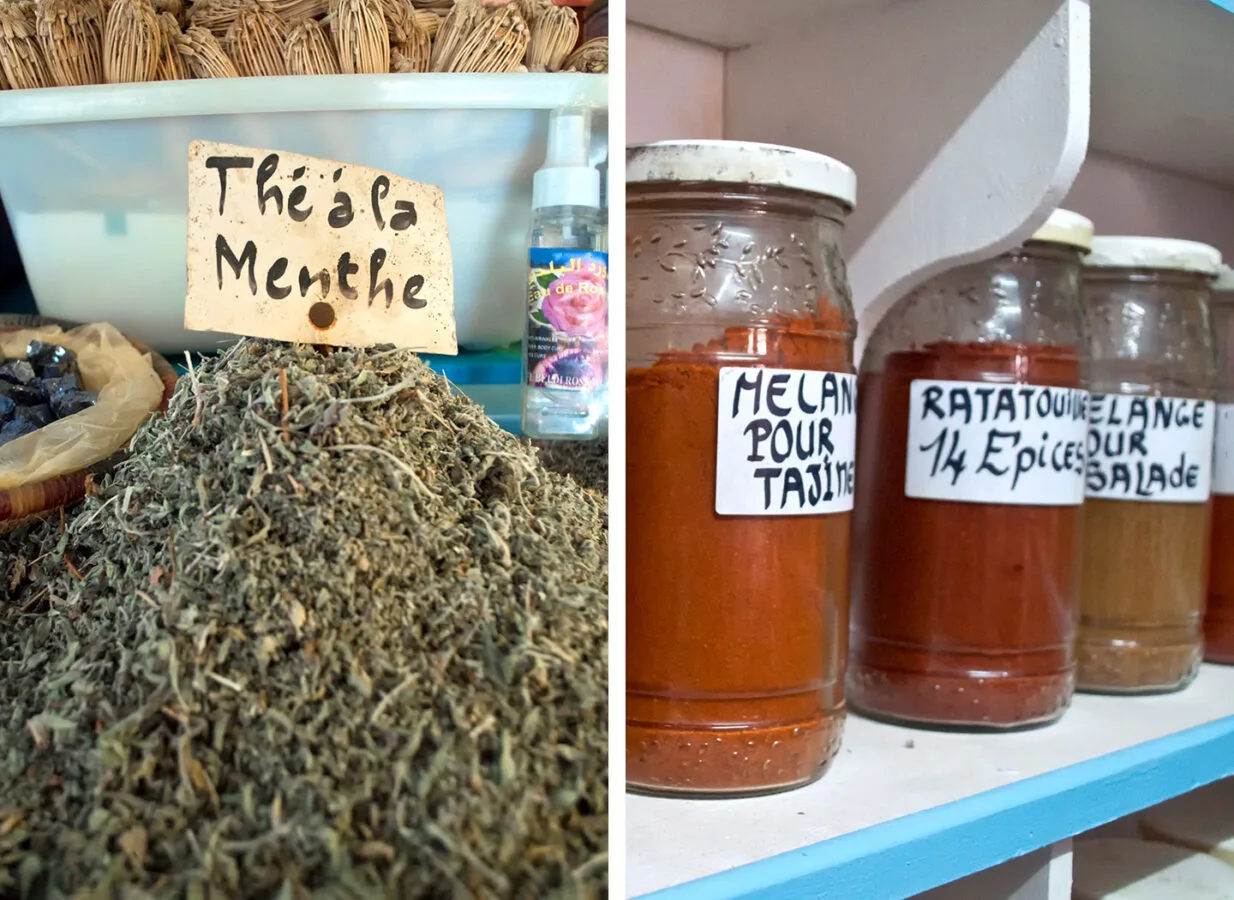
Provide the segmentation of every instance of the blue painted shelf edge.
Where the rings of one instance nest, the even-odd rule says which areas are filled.
[[[914,814],[646,895],[657,900],[696,900],[722,898],[749,900],[803,900],[834,896],[852,900],[886,900],[891,897],[908,897],[1065,839],[1222,778],[1234,775],[1234,716],[1227,717]]]

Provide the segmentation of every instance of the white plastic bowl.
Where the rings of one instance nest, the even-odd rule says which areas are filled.
[[[607,158],[607,76],[576,74],[425,74],[312,76],[223,79],[0,92],[0,190],[40,314],[77,321],[107,321],[146,344],[164,352],[215,347],[221,336],[186,331],[182,325],[186,274],[187,151],[190,140],[203,139],[300,153],[378,168],[443,188],[450,227],[459,343],[466,349],[485,349],[519,341],[525,304],[526,236],[530,224],[532,175],[544,160],[549,109],[577,105],[594,107],[593,161]]]

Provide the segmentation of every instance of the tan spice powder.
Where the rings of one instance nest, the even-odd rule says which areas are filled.
[[[1081,592],[1081,619],[1078,644],[1078,685],[1081,689],[1116,692],[1142,692],[1172,690],[1189,684],[1196,674],[1202,653],[1201,620],[1205,604],[1208,564],[1209,504],[1087,499],[1084,508],[1084,543]]]

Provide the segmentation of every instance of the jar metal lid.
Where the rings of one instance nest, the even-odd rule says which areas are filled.
[[[1049,217],[1047,222],[1029,239],[1033,241],[1060,244],[1075,247],[1087,252],[1092,248],[1094,233],[1094,226],[1091,220],[1077,213],[1062,209],[1056,209]]]
[[[1085,266],[1097,268],[1127,268],[1156,269],[1189,272],[1215,277],[1221,264],[1221,254],[1216,248],[1197,242],[1167,238],[1132,236],[1110,236],[1100,235],[1093,238],[1091,252],[1085,260]]]
[[[661,141],[627,148],[626,183],[681,182],[700,182],[748,184],[796,189],[833,198],[851,208],[855,205],[856,175],[852,168],[833,158],[810,151],[764,143],[718,140]]]
[[[1224,264],[1219,267],[1219,273],[1212,287],[1213,293],[1221,293],[1234,294],[1234,268]]]

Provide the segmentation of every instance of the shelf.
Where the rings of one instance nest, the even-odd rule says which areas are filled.
[[[819,782],[800,790],[762,798],[726,801],[693,801],[627,796],[628,891],[633,897],[655,893],[664,900],[841,897],[845,900],[898,900],[1020,856],[1234,773],[1234,667],[1207,666],[1187,691],[1156,697],[1077,696],[1070,711],[1054,726],[1010,734],[972,734],[922,731],[850,717],[841,750],[832,768]]]
[[[1234,67],[1228,63],[1234,50],[1234,0],[1092,0],[1091,72],[1092,86],[1091,148],[1181,173],[1234,187],[1234,103]],[[728,51],[799,38],[802,33],[840,23],[859,15],[880,13],[898,0],[787,0],[758,4],[740,0],[628,0],[629,20]]]
[[[752,5],[744,0],[628,0],[629,20],[727,51],[724,58],[724,136],[780,143],[826,152],[854,166],[858,174],[858,207],[847,224],[846,249],[861,344],[894,301],[938,271],[1003,251],[1023,241],[1066,196],[1089,150],[1165,169],[1203,184],[1234,185],[1234,0],[1006,0],[997,4],[966,0],[790,0]]]

